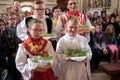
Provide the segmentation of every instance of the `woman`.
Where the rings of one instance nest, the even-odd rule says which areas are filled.
[[[68,17],[73,15],[77,17],[79,20],[79,26],[85,25],[89,27],[92,27],[92,25],[89,20],[87,16],[86,15],[79,12],[78,9],[78,1],[76,0],[67,0],[67,6],[68,12],[65,13],[60,16],[58,22],[56,26],[57,33],[59,34],[63,34],[66,32],[64,32],[66,25],[65,27],[66,20],[67,22]],[[89,36],[87,35],[84,36],[89,39]],[[88,34],[87,32],[86,34]]]

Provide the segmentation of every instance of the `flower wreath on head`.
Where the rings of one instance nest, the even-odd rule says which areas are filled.
[[[64,0],[64,4],[67,5],[69,0]],[[77,0],[76,0],[77,2],[79,1]]]
[[[64,0],[64,4],[66,4],[67,6],[68,0]]]

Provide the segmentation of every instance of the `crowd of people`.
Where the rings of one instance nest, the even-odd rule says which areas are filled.
[[[100,63],[103,59],[109,62],[110,63],[117,63],[120,58],[119,54],[120,52],[120,15],[117,9],[114,9],[114,10],[109,16],[106,11],[101,11],[101,15],[96,11],[92,14],[88,14],[86,10],[84,13],[83,13],[78,10],[78,1],[76,0],[67,0],[66,5],[66,6],[68,10],[66,12],[62,12],[59,6],[54,6],[52,9],[46,8],[44,1],[40,0],[35,0],[33,3],[33,10],[30,12],[22,12],[21,9],[20,3],[17,1],[14,2],[14,4],[6,6],[6,13],[0,13],[0,68],[0,79],[4,78],[6,78],[2,80],[82,80],[90,80],[91,76],[91,71],[94,69],[98,69]],[[53,63],[48,63],[46,66],[42,67],[37,64],[32,64],[34,65],[29,64],[28,59],[36,56],[40,56],[44,57],[53,56]],[[86,52],[86,56],[83,60],[79,59],[75,60],[75,61],[70,59],[72,58],[66,56],[68,48],[69,49],[81,49]],[[55,40],[56,44],[54,46],[51,40],[46,39],[41,35],[44,33],[54,34],[57,36]],[[87,26],[87,31],[82,31],[81,28],[83,26]],[[4,71],[7,70],[6,75],[3,75],[2,72]]]

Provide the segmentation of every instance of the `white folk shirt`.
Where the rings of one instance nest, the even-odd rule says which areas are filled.
[[[21,44],[20,44],[18,49],[15,62],[16,62],[16,66],[19,71],[21,72],[24,79],[25,80],[30,80],[31,76],[32,76],[31,71],[37,67],[39,65],[37,64],[32,64],[32,67],[31,64],[29,64],[27,60],[29,55],[29,57],[33,57],[33,55],[31,55],[25,47]],[[47,54],[54,56],[55,58],[55,53],[51,43],[49,40],[48,42],[44,50],[45,51],[49,53]],[[55,59],[53,63],[54,64],[53,67],[53,72],[54,70],[55,64],[57,63]]]
[[[65,26],[66,20],[67,20],[69,16],[73,15],[69,10],[68,12],[67,12],[63,14],[59,17],[58,22],[56,26],[56,32],[57,34],[61,34],[65,27],[64,24]],[[77,11],[74,15],[75,16],[78,17],[79,21],[80,26],[81,25],[85,25],[91,28],[92,27],[93,27],[90,21],[87,16],[87,15],[81,13]],[[89,34],[87,34],[86,37],[88,40],[89,42],[90,39]]]

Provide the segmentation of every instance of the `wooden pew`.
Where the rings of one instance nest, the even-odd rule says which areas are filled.
[[[100,64],[100,66],[101,70],[111,76],[111,80],[120,80],[120,63],[107,63],[103,64]]]

